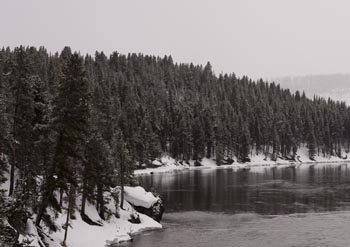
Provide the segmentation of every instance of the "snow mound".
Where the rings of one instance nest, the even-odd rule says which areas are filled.
[[[86,203],[85,210],[85,214],[93,221],[98,223],[103,224],[103,221],[99,215],[97,211],[95,206],[87,201]]]
[[[154,160],[152,163],[153,166],[162,166],[163,164],[158,160]]]
[[[165,165],[166,166],[168,166],[176,164],[176,160],[172,158],[169,156],[165,156],[161,157],[161,163]]]
[[[212,159],[204,158],[203,158],[201,162],[202,166],[207,167],[217,167],[216,161]]]
[[[124,190],[125,200],[136,206],[141,206],[145,208],[151,208],[159,199],[159,197],[155,197],[151,192],[146,192],[143,187],[137,186],[139,187],[124,187]]]

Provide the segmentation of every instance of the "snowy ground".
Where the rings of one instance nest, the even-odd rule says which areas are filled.
[[[72,228],[69,229],[68,234],[68,240],[67,242],[68,246],[77,247],[98,247],[105,246],[112,243],[117,243],[131,240],[132,235],[142,231],[163,228],[160,224],[149,217],[139,213],[141,224],[133,224],[128,221],[130,215],[135,210],[125,201],[125,210],[121,210],[119,219],[113,215],[110,219],[105,221],[101,220],[96,211],[95,207],[91,205],[88,206],[86,212],[91,218],[103,224],[103,226],[92,226],[87,224],[81,219],[80,214],[76,212],[77,219],[71,221]],[[62,230],[49,234],[55,241],[50,244],[50,247],[59,247],[64,235],[64,231]],[[64,224],[66,218],[66,214],[63,214],[55,221],[60,225]]]
[[[164,156],[162,157],[161,157],[160,161],[156,162],[152,162],[152,164],[158,164],[154,166],[156,167],[155,168],[151,168],[136,170],[134,172],[135,175],[144,174],[151,174],[152,172],[163,173],[179,170],[188,169],[191,167],[189,165],[184,163],[182,164],[178,162],[174,159],[168,156]]]
[[[81,219],[80,212],[76,210],[75,215],[77,219],[69,221],[71,226],[68,231],[67,246],[74,247],[102,247],[107,245],[131,240],[133,235],[146,230],[161,229],[162,225],[145,215],[135,211],[133,207],[126,201],[130,198],[130,202],[140,206],[150,207],[159,199],[151,193],[147,192],[141,187],[125,187],[126,195],[126,199],[124,202],[124,210],[119,209],[120,218],[115,218],[116,208],[113,199],[109,201],[107,207],[111,214],[108,220],[102,220],[98,214],[95,206],[89,203],[86,206],[86,214],[92,220],[101,224],[103,226],[93,226],[86,223]],[[65,225],[66,217],[66,210],[63,210],[61,214],[56,215],[55,223],[59,229],[57,232],[51,232],[43,225],[43,229],[46,235],[45,242],[51,247],[60,247],[64,237],[64,231],[62,227]],[[25,233],[20,235],[19,239],[20,243],[29,243],[24,246],[36,247],[45,246],[39,237],[37,229],[34,224],[35,215],[27,221]],[[128,221],[132,215],[138,215],[141,222],[140,224],[133,224]],[[8,179],[7,182],[0,185],[0,189],[7,191],[9,186],[9,174],[5,173]],[[80,208],[81,203],[78,197],[77,202],[77,208]],[[68,207],[64,203],[63,207]],[[55,215],[52,211],[51,216]]]
[[[120,218],[116,218],[113,214],[108,220],[102,220],[99,216],[94,206],[90,204],[87,205],[86,210],[86,214],[93,220],[102,224],[102,226],[93,226],[86,223],[82,220],[79,211],[75,212],[76,219],[70,222],[71,226],[68,231],[67,246],[76,247],[99,247],[131,240],[132,236],[143,231],[157,229],[161,229],[162,225],[145,215],[138,213],[141,223],[139,224],[133,224],[128,221],[131,214],[135,214],[135,211],[129,203],[125,201],[124,206],[125,210],[120,210]],[[50,232],[44,226],[44,230],[48,236],[45,241],[51,247],[61,247],[64,235],[64,231],[62,227],[65,223],[66,217],[66,213],[58,214],[58,218],[54,221],[59,227],[58,232]],[[30,247],[40,247],[39,242],[42,243],[38,236],[37,230],[34,225],[32,220],[28,220],[27,225],[26,233],[20,236],[20,242],[31,242]]]
[[[243,163],[239,163],[235,161],[232,165],[225,165],[217,166],[215,160],[211,159],[203,158],[201,162],[202,166],[194,166],[194,161],[190,161],[189,165],[185,163],[182,164],[174,159],[167,156],[163,156],[157,163],[158,165],[153,168],[141,169],[135,170],[135,175],[143,175],[155,173],[164,173],[177,171],[185,169],[222,169],[226,168],[235,169],[249,168],[270,167],[277,167],[290,166],[298,166],[307,164],[324,163],[330,164],[350,161],[350,155],[346,154],[344,158],[340,158],[335,156],[328,157],[318,156],[315,157],[315,160],[310,160],[308,156],[308,150],[305,146],[298,149],[297,156],[299,161],[293,162],[286,160],[281,159],[277,159],[277,161],[273,161],[270,159],[265,159],[265,155],[261,154],[251,156],[251,162]]]

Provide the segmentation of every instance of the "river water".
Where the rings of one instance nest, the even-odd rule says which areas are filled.
[[[162,223],[165,229],[158,231],[151,231],[135,236],[135,240],[125,246],[159,247],[204,246],[226,247],[255,246],[259,247],[306,246],[348,246],[350,239],[350,197],[350,165],[344,164],[334,165],[317,164],[312,166],[304,165],[298,168],[257,168],[249,170],[217,169],[207,169],[187,170],[171,173],[146,175],[138,177],[140,184],[148,190],[154,190],[160,193],[164,201],[166,210]]]

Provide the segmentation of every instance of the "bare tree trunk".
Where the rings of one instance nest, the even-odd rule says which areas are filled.
[[[211,143],[209,142],[207,142],[207,148],[206,152],[207,150],[206,157],[209,158],[211,157]]]
[[[97,186],[97,200],[99,216],[104,220],[105,219],[104,214],[104,205],[103,190],[103,186],[100,182]]]
[[[44,192],[42,196],[42,200],[40,204],[39,211],[36,220],[36,226],[40,226],[40,223],[43,216],[46,208],[48,205],[49,199],[53,192],[53,188],[52,181],[46,184],[47,187]]]
[[[14,190],[14,177],[16,161],[17,160],[16,155],[16,146],[15,148],[16,143],[16,139],[17,123],[18,104],[19,100],[19,96],[20,96],[18,91],[17,89],[16,98],[16,102],[14,114],[14,119],[12,129],[13,133],[13,137],[15,142],[13,146],[11,144],[12,156],[12,161],[10,175],[10,179],[9,194],[10,198],[13,194]]]
[[[13,194],[14,190],[14,181],[15,177],[14,179],[15,167],[16,159],[16,155],[15,146],[14,148],[11,144],[12,155],[12,159],[10,173],[10,181],[9,192],[9,196],[10,198]]]
[[[59,206],[62,207],[63,201],[63,194],[64,192],[62,188],[60,188],[60,193],[59,202]]]
[[[121,174],[120,182],[121,184],[121,197],[120,208],[123,209],[125,208],[123,208],[124,204],[123,206],[124,202],[124,171],[122,163],[121,165],[121,170],[120,168]]]
[[[38,214],[36,220],[35,224],[36,226],[40,226],[40,223],[44,213],[45,209],[47,205],[47,203],[44,198],[43,198],[40,206]]]
[[[36,220],[36,226],[40,226],[40,223],[46,208],[48,206],[50,198],[51,197],[55,187],[55,179],[53,176],[55,168],[54,163],[50,169],[46,178],[46,180],[42,187],[44,192],[43,192],[42,196],[42,200],[39,207],[39,211]]]
[[[44,213],[49,203],[49,201],[54,191],[56,186],[55,185],[56,182],[54,177],[56,168],[56,162],[54,159],[53,163],[49,163],[50,167],[49,166],[49,170],[47,170],[46,178],[46,182],[44,183],[42,187],[44,192],[42,196],[42,201],[40,204],[39,208],[39,212],[36,219],[36,226],[40,226],[40,223]],[[62,133],[60,133],[59,138],[59,143],[62,139]],[[57,152],[56,150],[56,154],[57,156]]]
[[[71,206],[72,208],[72,198],[73,190],[73,186],[71,183],[69,191],[69,198],[68,203],[67,214],[65,226],[65,231],[63,243],[63,246],[67,246],[66,243],[68,231],[69,225],[70,213],[72,209]]]
[[[81,215],[85,215],[85,211],[86,199],[87,195],[86,197],[86,184],[87,182],[85,178],[83,180],[83,187],[82,198],[81,211]]]

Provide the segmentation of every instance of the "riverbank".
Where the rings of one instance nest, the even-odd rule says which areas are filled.
[[[79,210],[81,207],[81,197],[77,197],[74,209],[74,213],[70,220],[67,237],[66,246],[75,247],[96,247],[107,246],[123,242],[132,240],[134,235],[149,230],[161,229],[162,225],[150,217],[135,210],[133,206],[142,206],[146,208],[150,208],[160,199],[151,193],[146,191],[141,187],[125,187],[125,193],[123,210],[119,207],[120,197],[120,188],[113,188],[110,192],[105,192],[106,203],[105,206],[105,219],[101,218],[94,204],[86,202],[85,211],[85,215],[89,218],[90,224],[83,220]],[[67,216],[68,201],[65,194],[61,212],[52,210],[51,208],[47,208],[47,215],[51,217],[52,223],[56,227],[56,231],[50,230],[48,226],[43,221],[40,228],[35,227],[35,221],[36,217],[29,206],[26,210],[30,216],[23,224],[23,230],[18,232],[18,245],[30,247],[62,247],[65,232],[65,228]],[[0,184],[0,190],[7,194],[9,183],[9,173],[6,173],[7,182]],[[0,218],[6,226],[12,229],[14,235],[17,235],[16,230],[8,222],[6,218]],[[5,197],[6,201],[11,202],[11,198]],[[0,246],[3,246],[1,240],[1,232],[0,235]],[[14,175],[18,176],[17,171]],[[114,198],[118,198],[116,202]]]
[[[157,229],[161,229],[162,225],[149,217],[138,213],[138,216],[140,220],[140,224],[133,224],[129,222],[130,216],[136,214],[129,203],[125,202],[125,210],[120,210],[120,217],[118,218],[111,214],[107,220],[102,220],[98,215],[93,205],[88,206],[86,211],[89,217],[101,225],[90,225],[83,221],[80,214],[76,209],[75,214],[75,219],[71,220],[66,243],[67,246],[78,247],[98,247],[111,245],[132,240],[132,236],[144,231]],[[37,247],[41,247],[46,245],[50,247],[62,247],[62,244],[64,236],[64,227],[67,215],[66,212],[56,215],[57,217],[54,222],[58,226],[58,230],[55,232],[50,231],[46,226],[43,226],[41,234],[37,233],[41,231],[34,226],[34,219],[28,219],[25,233],[20,234],[18,242],[24,246]]]
[[[76,219],[70,222],[71,227],[68,232],[67,245],[77,247],[83,247],[87,246],[92,247],[98,247],[112,245],[132,240],[133,235],[149,230],[161,229],[162,225],[146,215],[137,212],[131,204],[132,203],[136,205],[139,203],[146,205],[150,207],[159,199],[147,192],[140,186],[137,191],[132,187],[125,187],[125,192],[129,195],[125,197],[123,209],[119,208],[116,208],[116,203],[112,196],[106,207],[109,214],[105,220],[101,219],[94,205],[87,203],[85,213],[92,221],[97,222],[101,226],[90,225],[83,221],[78,211],[76,211]],[[55,240],[54,244],[50,243],[50,247],[59,247],[58,243],[60,243],[64,234],[62,229],[49,235]],[[66,213],[62,213],[56,218],[55,223],[58,225],[63,225],[66,219]],[[139,219],[139,223],[131,223],[131,219]],[[139,200],[137,202],[128,200],[129,197]]]
[[[93,221],[101,224],[101,226],[93,226],[88,224],[82,220],[79,212],[76,212],[76,219],[71,221],[71,227],[68,232],[67,246],[82,247],[88,246],[91,247],[98,247],[115,244],[132,240],[132,236],[147,230],[161,229],[163,226],[146,215],[136,212],[132,206],[126,201],[124,201],[124,210],[120,209],[118,213],[119,217],[118,219],[113,211],[107,220],[102,220],[99,216],[94,205],[89,204],[86,211],[87,214]],[[50,237],[55,240],[53,244],[51,241],[49,247],[59,247],[63,237],[64,233],[62,229],[58,231],[50,234]],[[60,215],[56,220],[57,225],[62,225],[66,218],[66,213]],[[138,224],[134,224],[128,221],[132,218],[130,217],[138,217],[141,222]],[[108,210],[113,210],[113,206],[110,202],[107,206]]]
[[[297,153],[297,161],[293,161],[279,158],[275,161],[265,157],[263,154],[255,155],[250,156],[251,161],[244,163],[240,163],[236,160],[231,164],[217,165],[215,159],[203,158],[201,162],[201,166],[196,166],[194,161],[192,160],[188,163],[182,162],[182,163],[168,156],[162,156],[159,160],[152,162],[155,164],[153,168],[139,169],[135,170],[134,173],[136,175],[146,175],[156,173],[163,173],[174,172],[183,170],[188,169],[248,169],[253,168],[276,167],[287,167],[285,166],[298,167],[303,165],[324,164],[334,164],[345,163],[350,161],[350,155],[345,154],[345,157],[341,158],[334,156],[324,157],[320,155],[317,155],[314,160],[310,160],[308,155],[308,151],[306,147],[300,147]]]

